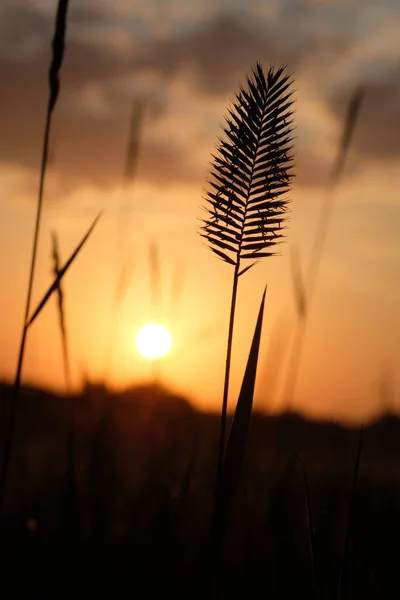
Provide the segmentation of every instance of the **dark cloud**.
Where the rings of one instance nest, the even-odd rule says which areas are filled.
[[[0,8],[0,54],[5,50],[10,50],[18,56],[19,52],[29,44],[35,41],[40,48],[47,44],[48,37],[52,35],[54,26],[54,14],[41,11],[37,8],[31,0],[3,0],[3,4]],[[104,14],[94,7],[74,5],[73,2],[68,11],[68,18],[69,30],[77,26],[94,26],[106,23]]]
[[[106,116],[100,118],[93,112],[72,109],[63,99],[63,95],[76,91],[86,82],[79,69],[72,69],[67,66],[62,75],[62,87],[58,105],[54,114],[51,144],[51,166],[63,180],[65,186],[69,188],[85,184],[93,184],[101,186],[112,186],[121,181],[127,143],[131,106],[131,101],[128,97]],[[39,57],[37,61],[30,61],[29,66],[24,63],[10,64],[0,60],[0,72],[4,82],[3,93],[0,97],[0,162],[19,164],[37,173],[40,161],[47,95],[47,74],[43,66],[44,61]],[[190,162],[188,154],[173,141],[157,137],[148,138],[144,121],[144,137],[141,151],[139,176],[143,179],[157,184],[184,181],[196,177],[196,168]],[[91,83],[102,81],[101,61],[92,61]],[[72,50],[72,55],[76,52],[76,61],[79,53],[76,45]]]
[[[74,38],[74,23],[78,20],[80,24],[91,16],[87,11],[71,11],[68,30],[66,51],[61,74],[61,94],[54,114],[51,147],[53,167],[69,187],[87,183],[113,186],[119,179],[122,171],[132,97],[115,92],[110,85],[113,79],[129,75],[132,62],[131,58],[122,56],[99,47]],[[51,40],[53,32],[53,24],[46,15],[39,15],[37,21],[42,24],[41,46],[36,46],[33,53],[21,55],[17,51],[14,56],[0,52],[0,78],[1,82],[0,107],[0,162],[19,164],[37,173],[40,163],[43,132],[48,95],[48,69],[51,56]],[[157,173],[153,180],[171,182],[172,177],[179,178],[179,167],[183,172],[192,173],[185,155],[171,143],[167,154],[163,140],[151,142],[144,140],[141,175],[149,177],[149,154],[153,154],[157,165]],[[89,109],[84,111],[72,105],[76,95],[83,92],[85,86],[96,86],[104,96],[104,101],[112,107],[110,114],[102,118]],[[16,5],[5,13],[11,25],[17,27],[12,33],[12,40],[24,39],[24,31],[29,22],[35,22],[34,11]],[[157,102],[153,101],[147,112],[151,114],[161,110]]]
[[[318,52],[344,52],[350,43],[349,38],[339,33],[300,32],[296,28],[297,23],[292,10],[282,10],[274,21],[260,21],[248,15],[232,14],[220,14],[208,21],[179,36],[158,42],[150,42],[135,60],[135,68],[150,69],[167,78],[175,76],[184,70],[192,71],[195,82],[199,89],[209,94],[229,93],[243,77],[243,72],[248,72],[250,67],[258,60],[266,64],[285,64],[290,71],[296,71],[304,60],[313,56]]]
[[[261,60],[267,56],[272,57],[275,53],[273,40],[267,36],[265,31],[246,20],[239,21],[235,16],[222,15],[179,37],[151,44],[144,48],[135,62],[136,66],[142,69],[150,69],[167,78],[177,75],[184,70],[192,73],[195,84],[204,92],[214,94],[219,94],[231,91],[237,87],[238,78],[243,78],[243,71],[248,71],[250,65],[254,64],[256,60]]]
[[[43,38],[47,36],[49,27],[48,21],[44,15],[35,10],[29,1],[24,4],[20,1],[16,0],[15,4],[7,4],[0,8],[0,55],[11,55],[17,56],[21,53],[29,51],[33,44],[39,44]]]
[[[68,17],[68,21],[70,25],[86,25],[91,26],[101,24],[106,24],[106,14],[99,9],[94,6],[80,6],[76,4],[72,4],[69,9]]]

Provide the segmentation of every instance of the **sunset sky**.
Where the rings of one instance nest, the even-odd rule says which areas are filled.
[[[197,232],[210,161],[228,105],[258,59],[265,67],[287,65],[295,81],[296,158],[286,243],[279,247],[280,255],[264,260],[241,279],[234,346],[231,401],[237,396],[264,286],[268,287],[255,406],[264,410],[280,409],[287,357],[296,322],[289,256],[291,245],[298,249],[302,268],[306,268],[327,179],[341,133],[347,104],[358,83],[367,87],[343,182],[336,201],[309,321],[293,407],[317,417],[356,420],[373,418],[382,407],[381,382],[388,380],[389,409],[400,411],[400,2],[392,0],[71,0],[60,96],[55,110],[33,305],[51,283],[50,231],[57,230],[63,259],[67,258],[100,209],[106,213],[64,281],[67,323],[75,388],[81,386],[83,372],[98,380],[106,375],[111,385],[120,386],[151,377],[151,366],[135,351],[134,338],[139,326],[153,318],[148,261],[148,243],[156,243],[160,254],[162,304],[158,317],[169,325],[174,339],[173,349],[161,366],[163,381],[205,408],[218,408],[222,393],[232,269],[208,251]],[[0,0],[0,376],[11,380],[15,372],[28,278],[48,89],[46,85],[57,0]],[[62,391],[64,384],[56,300],[52,299],[30,331],[23,380]],[[105,373],[111,306],[117,278],[117,232],[121,210],[125,210],[124,262],[132,265],[129,289],[123,304],[112,367]],[[122,184],[133,99],[143,98],[145,108],[137,179],[128,187]],[[179,302],[172,310],[175,272],[184,279]]]

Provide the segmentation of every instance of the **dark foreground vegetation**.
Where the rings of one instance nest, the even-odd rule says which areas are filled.
[[[143,590],[139,595],[186,593],[195,596],[201,584],[212,503],[218,438],[219,416],[198,412],[186,400],[158,387],[139,387],[117,395],[100,386],[88,385],[81,395],[70,398],[58,397],[34,388],[22,388],[10,474],[1,530],[1,576],[31,577],[30,582],[51,577],[125,577],[128,591]],[[348,514],[348,499],[360,431],[326,423],[311,422],[291,413],[279,418],[253,414],[243,474],[219,576],[220,582],[219,597],[284,598],[335,598]],[[359,475],[352,512],[348,554],[343,580],[343,598],[400,598],[397,578],[400,522],[400,420],[388,416],[365,430]],[[313,588],[313,573],[307,516],[304,472],[308,482],[317,590]],[[11,388],[5,383],[0,386],[1,428],[9,406]],[[74,407],[74,425],[72,434],[70,407]]]

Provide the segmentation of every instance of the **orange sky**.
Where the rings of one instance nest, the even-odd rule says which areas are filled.
[[[170,324],[175,346],[163,365],[163,380],[206,407],[218,407],[222,389],[232,270],[207,251],[196,231],[209,162],[230,99],[257,59],[265,65],[286,63],[294,73],[296,92],[296,181],[289,196],[292,201],[287,243],[280,248],[282,255],[264,260],[241,279],[233,360],[232,399],[237,395],[263,288],[268,285],[256,404],[265,410],[281,406],[287,355],[296,320],[289,266],[289,244],[296,244],[305,267],[347,103],[356,83],[365,83],[367,91],[344,180],[337,199],[308,328],[294,406],[315,416],[348,419],[371,418],[380,408],[379,382],[386,372],[393,380],[393,409],[400,410],[400,279],[399,274],[400,252],[400,84],[400,13],[397,3],[346,3],[309,1],[274,3],[250,1],[245,9],[233,2],[187,2],[80,2],[74,0],[71,8],[61,92],[54,119],[51,168],[46,188],[45,206],[34,298],[38,299],[50,282],[50,230],[57,229],[64,259],[68,256],[100,208],[106,213],[65,280],[66,308],[75,386],[80,385],[83,370],[96,378],[104,376],[111,299],[116,281],[115,263],[118,216],[122,202],[132,207],[131,219],[127,221],[126,260],[134,260],[130,288],[123,307],[111,383],[123,385],[151,376],[149,365],[134,349],[134,337],[139,325],[152,317],[148,267],[148,243],[156,240],[161,256],[162,320],[171,321],[171,287],[175,268],[186,273],[177,317]],[[33,228],[45,105],[54,2],[13,2],[3,2],[1,19],[0,70],[3,82],[0,103],[0,282],[0,375],[11,379],[15,369],[23,313]],[[51,301],[30,332],[23,379],[62,389],[63,375],[55,299]],[[137,94],[145,98],[146,106],[138,179],[131,188],[122,189],[121,182],[132,98]]]

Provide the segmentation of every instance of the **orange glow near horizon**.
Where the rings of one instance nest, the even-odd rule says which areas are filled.
[[[108,337],[111,319],[110,308],[116,283],[113,248],[115,241],[115,221],[107,214],[64,281],[65,303],[74,388],[79,390],[84,374],[95,380],[106,381],[112,388],[121,389],[152,378],[152,365],[135,350],[133,340],[142,323],[153,321],[147,247],[155,231],[160,253],[161,297],[160,318],[173,331],[174,345],[163,360],[162,383],[183,394],[202,408],[219,410],[222,392],[232,272],[230,266],[219,261],[201,245],[193,224],[195,213],[193,209],[179,225],[179,236],[174,228],[154,230],[154,221],[138,228],[128,251],[136,260],[129,288],[114,326],[114,348],[111,364],[106,364]],[[336,272],[337,236],[333,235],[320,281],[305,344],[294,408],[316,417],[358,420],[361,408],[366,419],[373,417],[379,409],[378,389],[380,370],[396,355],[395,298],[371,297],[367,304],[360,280],[346,279],[344,267]],[[231,406],[239,391],[263,286],[268,285],[255,403],[256,409],[278,411],[285,405],[281,396],[288,354],[296,320],[289,272],[288,249],[285,244],[281,255],[266,260],[247,273],[240,281],[232,361]],[[26,280],[32,222],[26,217],[12,242],[16,250],[7,263],[3,275],[10,284],[1,293],[1,314],[8,317],[0,321],[2,336],[1,375],[11,380],[15,369]],[[53,297],[29,333],[24,369],[24,380],[62,391],[64,387],[61,348],[55,299]],[[60,225],[65,208],[61,208],[54,215],[46,215],[39,253],[39,265],[35,294],[36,301],[49,284],[49,241],[45,233],[54,227],[60,229],[62,257],[67,256],[85,228],[86,220],[82,219],[71,229]],[[294,208],[288,237],[304,239],[312,229],[313,200],[305,200]],[[182,244],[188,260],[184,282],[177,307],[171,305],[174,267],[182,258]],[[375,313],[375,306],[384,300],[393,302],[386,313]],[[177,191],[174,196],[192,198],[187,192]],[[341,226],[341,208],[339,204],[337,229]],[[193,193],[191,206],[196,207],[197,196]]]

